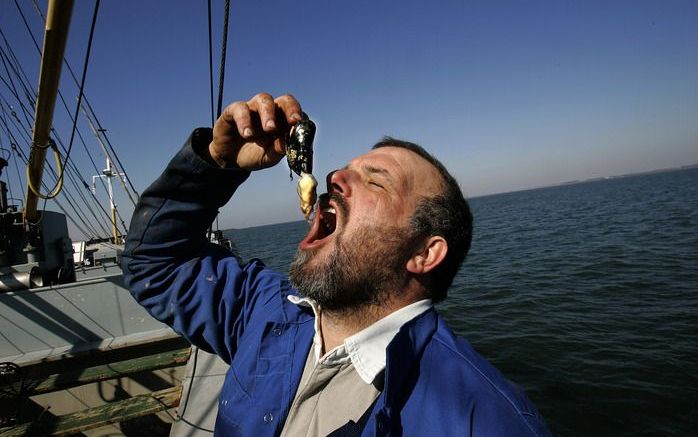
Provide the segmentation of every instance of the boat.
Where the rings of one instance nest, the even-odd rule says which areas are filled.
[[[22,142],[29,148],[26,195],[22,200],[7,194],[12,191],[7,182],[0,180],[0,436],[19,435],[66,435],[98,429],[127,434],[128,428],[158,436],[170,433],[171,423],[180,423],[173,435],[190,435],[195,431],[210,433],[215,415],[215,390],[192,390],[194,383],[209,387],[226,366],[217,358],[195,350],[167,326],[152,318],[130,295],[124,285],[120,262],[124,232],[119,230],[118,211],[114,201],[112,179],[116,177],[129,192],[127,176],[80,87],[70,144],[65,155],[69,155],[79,113],[86,117],[105,156],[106,168],[93,177],[93,194],[98,179],[109,194],[109,217],[111,236],[73,242],[68,231],[68,221],[79,228],[91,228],[93,223],[83,217],[72,218],[60,204],[61,212],[38,208],[40,200],[56,198],[62,184],[86,185],[85,178],[75,171],[67,157],[63,161],[52,123],[57,96],[65,102],[58,89],[74,0],[48,0],[38,93],[23,75],[4,34],[0,45],[5,74],[1,79],[11,95],[20,101],[22,88],[34,112],[33,118],[24,107],[24,116],[33,123],[30,140],[22,131],[19,111],[5,96],[0,103],[0,136],[5,136],[12,146],[0,161],[0,172],[22,156]],[[186,419],[187,399],[204,393],[208,403],[213,399],[213,407],[201,418]],[[44,177],[44,161],[48,152],[53,152],[57,165],[49,183]],[[208,234],[211,241],[233,250],[235,246],[218,229]],[[196,373],[197,363],[204,369],[214,368],[211,381]],[[134,188],[128,197],[138,197]],[[199,411],[190,406],[189,415]]]

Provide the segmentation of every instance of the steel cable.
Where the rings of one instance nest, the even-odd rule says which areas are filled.
[[[99,130],[104,132],[102,136],[106,142],[113,156],[112,162],[115,164],[117,175],[128,194],[131,201],[135,206],[135,202],[125,187],[127,182],[137,199],[139,196],[138,192],[128,176],[125,168],[109,139],[89,101],[84,94],[83,101]],[[64,57],[64,64],[77,87],[79,84],[77,77],[69,62]],[[23,18],[27,30],[32,36],[35,45],[40,55],[41,51],[31,29],[24,18]],[[40,9],[36,1],[34,1],[34,8],[45,23],[45,18]],[[15,4],[20,14],[24,17],[24,15],[16,0]],[[124,173],[125,178],[118,174],[120,172]],[[59,90],[59,96],[62,96]]]

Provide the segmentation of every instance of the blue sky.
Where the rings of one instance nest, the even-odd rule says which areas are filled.
[[[225,102],[249,98],[257,92],[294,93],[319,127],[316,143],[316,174],[322,175],[364,152],[385,134],[421,143],[446,163],[469,197],[581,179],[698,163],[698,3],[694,1],[441,1],[423,2],[405,1],[299,2],[269,1],[232,1],[225,92]],[[159,173],[193,128],[210,124],[206,2],[189,0],[165,2],[102,1],[86,85],[87,95],[114,143],[134,184],[141,192]],[[294,186],[285,164],[253,175],[221,213],[220,227],[242,227],[301,219]],[[12,1],[1,0],[0,26],[36,84],[38,57]],[[76,1],[67,55],[75,70],[79,72],[84,56],[93,2]],[[223,2],[214,0],[214,65],[218,63]],[[36,30],[41,26],[30,1],[18,2]],[[55,123],[68,138],[65,111],[57,110]],[[64,74],[64,90],[73,103],[76,90]],[[117,199],[124,216],[130,216],[132,208],[123,196]],[[90,180],[93,170],[87,166],[83,174]],[[95,140],[89,146],[98,154]]]

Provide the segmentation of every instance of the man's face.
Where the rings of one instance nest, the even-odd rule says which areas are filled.
[[[328,193],[321,195],[315,219],[309,233],[301,243],[290,270],[291,281],[303,294],[314,299],[326,309],[340,310],[367,304],[378,304],[391,293],[399,292],[408,277],[404,266],[412,254],[414,238],[409,227],[409,221],[420,199],[440,193],[440,175],[432,165],[418,155],[408,150],[395,147],[383,147],[372,151],[353,160],[344,168],[331,173],[327,176]]]

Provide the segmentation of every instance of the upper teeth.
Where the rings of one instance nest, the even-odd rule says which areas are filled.
[[[336,214],[336,210],[332,207],[328,207],[321,210],[325,213],[327,213]]]

